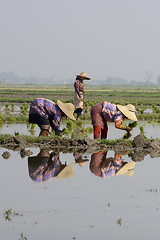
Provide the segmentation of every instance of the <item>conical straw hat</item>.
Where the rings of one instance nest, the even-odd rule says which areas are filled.
[[[57,103],[60,109],[70,118],[75,121],[76,120],[73,114],[75,109],[74,105],[71,103],[64,103],[59,100],[58,99]]]
[[[73,168],[72,168],[75,162],[76,161],[73,162],[69,164],[57,175],[56,180],[61,180],[63,178],[71,178],[73,175]]]
[[[136,110],[134,106],[135,105],[129,104],[125,106],[123,106],[118,104],[117,107],[127,118],[134,121],[138,121],[138,120],[135,113],[136,111]]]
[[[87,80],[91,80],[91,78],[89,78],[85,72],[82,72],[78,75],[75,76],[80,77],[81,77]]]
[[[132,176],[134,173],[134,169],[135,163],[136,162],[132,161],[130,162],[129,162],[122,167],[116,174],[117,175],[123,175]]]

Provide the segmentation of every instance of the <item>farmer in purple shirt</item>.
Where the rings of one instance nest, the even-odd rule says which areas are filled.
[[[56,135],[61,135],[59,134],[63,131],[60,130],[60,122],[62,118],[62,117],[66,116],[72,119],[72,120],[76,120],[73,114],[75,109],[73,104],[71,103],[62,103],[59,99],[56,103],[50,100],[43,98],[38,98],[32,102],[30,106],[29,117],[29,123],[32,123],[36,124],[40,127],[41,131],[39,136],[43,136],[48,135],[50,127],[54,130]]]

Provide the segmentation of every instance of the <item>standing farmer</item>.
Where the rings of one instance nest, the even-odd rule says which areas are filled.
[[[74,112],[74,105],[71,103],[64,103],[59,100],[56,103],[50,100],[43,98],[38,98],[31,103],[29,113],[29,123],[33,123],[38,125],[40,127],[41,131],[39,136],[43,136],[48,135],[50,127],[54,130],[56,135],[60,135],[62,131],[60,129],[60,122],[62,118],[66,116],[72,119],[72,120],[76,120],[73,114]]]
[[[89,78],[85,72],[81,72],[79,75],[75,75],[78,77],[76,77],[76,81],[74,83],[75,93],[74,100],[75,112],[77,115],[77,120],[80,120],[80,117],[84,107],[84,80],[89,80],[92,78]]]
[[[94,134],[94,139],[102,139],[107,138],[108,127],[107,122],[115,122],[115,127],[122,130],[126,130],[129,133],[131,131],[131,127],[123,125],[122,124],[123,120],[125,119],[129,119],[135,121],[137,121],[137,118],[135,114],[135,107],[131,104],[129,104],[125,106],[120,105],[112,104],[109,102],[103,101],[105,102],[101,102],[95,105],[91,108],[91,116]]]

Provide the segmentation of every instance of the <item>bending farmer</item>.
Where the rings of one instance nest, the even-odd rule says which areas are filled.
[[[59,99],[56,103],[50,100],[43,98],[38,98],[31,103],[29,113],[29,123],[33,123],[38,125],[40,127],[41,131],[39,135],[39,136],[43,136],[48,135],[50,127],[54,130],[56,135],[61,135],[59,134],[63,131],[60,130],[60,124],[61,118],[66,116],[72,119],[72,120],[76,120],[73,114],[74,112],[74,107],[72,103],[62,103]]]
[[[91,108],[91,116],[94,134],[94,139],[102,139],[107,138],[108,127],[107,122],[115,122],[115,127],[122,130],[127,130],[125,131],[129,132],[131,131],[131,127],[123,125],[122,124],[122,123],[125,118],[128,119],[135,121],[137,121],[137,118],[135,114],[135,107],[131,104],[129,104],[125,106],[120,105],[112,104],[108,102],[104,101],[105,102],[101,102],[95,105]]]
[[[85,79],[88,80],[92,79],[90,78],[89,78],[85,72],[81,72],[78,76],[77,74],[76,81],[74,83],[75,93],[74,100],[75,112],[77,115],[77,120],[80,120],[80,117],[84,107],[84,81]]]

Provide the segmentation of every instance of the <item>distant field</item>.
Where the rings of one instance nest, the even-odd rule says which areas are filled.
[[[119,103],[124,104],[131,103],[137,105],[153,105],[160,106],[160,88],[139,88],[141,87],[133,88],[112,87],[100,86],[85,86],[85,103],[90,102],[96,103],[104,100],[109,101],[115,103]],[[15,103],[17,102],[22,103],[27,102],[29,103],[36,98],[41,97],[47,98],[56,101],[59,99],[65,102],[73,102],[74,94],[74,90],[73,86],[48,86],[46,87],[38,85],[39,86],[1,86],[0,91],[0,102],[6,102]]]
[[[124,105],[130,103],[135,105],[137,112],[137,116],[139,120],[155,121],[160,122],[160,88],[124,88],[100,86],[85,86],[84,107],[84,119],[90,119],[90,110],[92,106],[99,102],[105,101],[109,101],[113,103],[118,103]],[[46,87],[37,85],[39,86],[4,86],[0,88],[0,101],[1,105],[0,112],[0,123],[9,122],[24,122],[28,121],[28,109],[31,102],[35,99],[39,97],[47,98],[55,102],[59,99],[64,102],[73,102],[74,96],[74,90],[73,86],[52,86]],[[16,115],[11,114],[15,106],[13,105],[18,102],[20,106],[20,114]]]

